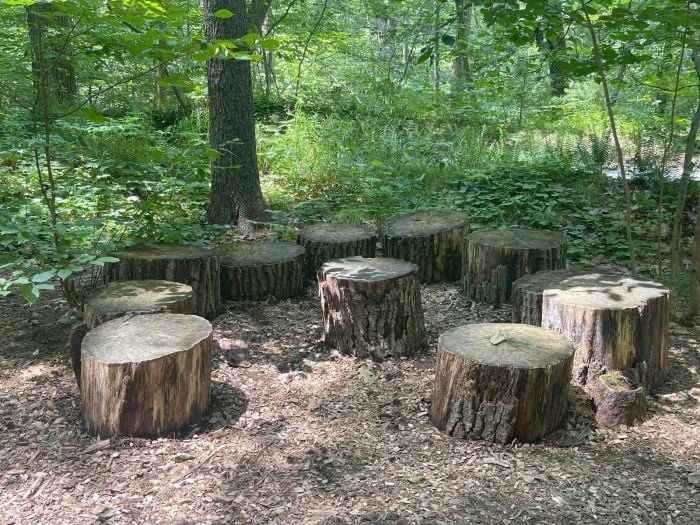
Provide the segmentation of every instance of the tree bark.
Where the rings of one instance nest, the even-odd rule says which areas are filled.
[[[470,80],[470,71],[468,49],[469,43],[471,36],[471,26],[472,4],[470,0],[454,0],[455,6],[456,30],[456,39],[454,45],[454,52],[455,56],[452,63],[452,93],[455,94],[461,91],[466,83]]]
[[[266,208],[260,185],[256,147],[255,126],[253,112],[251,61],[229,58],[223,49],[218,56],[209,60],[207,69],[209,108],[209,130],[211,146],[219,155],[212,163],[212,184],[208,212],[209,222],[223,224],[235,224],[246,230],[250,229],[249,220],[260,220],[264,218]],[[253,2],[248,12],[245,0],[204,0],[205,20],[205,34],[208,40],[237,40],[256,28],[258,32],[264,19],[263,4],[269,6],[269,2]],[[228,18],[217,18],[211,14],[221,9],[227,9],[235,15]]]
[[[81,378],[83,411],[88,431],[103,438],[118,436],[152,436],[176,430],[188,424],[195,423],[208,409],[210,397],[212,334],[211,324],[200,317],[180,314],[152,314],[119,318],[106,323],[89,332],[83,341]]]
[[[305,248],[305,269],[307,277],[315,279],[318,271],[324,263],[331,260],[355,256],[361,256],[367,258],[371,258],[375,256],[377,237],[372,231],[360,226],[349,224],[327,223],[317,223],[301,230],[297,237],[297,243]]]
[[[522,441],[533,441],[558,427],[565,414],[574,352],[572,344],[561,335],[548,332],[540,328],[524,325],[508,325],[492,323],[460,326],[441,334],[438,343],[435,382],[430,411],[431,420],[437,428],[454,437],[483,439],[505,444],[516,438]]]

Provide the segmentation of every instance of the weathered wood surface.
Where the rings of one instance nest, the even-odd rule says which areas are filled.
[[[464,211],[453,209],[433,209],[400,215],[388,219],[384,225],[382,238],[383,254],[386,257],[410,261],[418,266],[418,280],[422,283],[431,283],[458,280],[461,276],[464,238],[469,229],[468,215]]]
[[[296,244],[261,241],[237,241],[223,247],[220,255],[221,267],[221,291],[224,298],[232,300],[263,300],[269,297],[284,299],[295,296],[303,290],[304,282],[304,249]]]
[[[628,379],[619,374],[601,374],[592,381],[588,390],[594,401],[596,412],[596,421],[602,425],[611,428],[617,428],[621,426],[631,426],[643,422],[646,411],[646,401],[644,389],[640,386],[635,388]]]
[[[196,296],[193,313],[209,319],[216,317],[221,309],[219,266],[218,256],[212,251],[198,246],[186,245],[140,245],[109,253],[121,260],[116,263],[106,263],[104,270],[104,282],[151,279],[172,281],[192,286]]]
[[[467,297],[477,302],[490,303],[505,303],[510,301],[513,282],[521,276],[535,273],[539,271],[556,269],[565,267],[566,249],[564,237],[562,233],[540,230],[491,230],[471,233],[466,239],[464,246],[462,280],[462,286]]]
[[[90,331],[83,340],[82,349],[81,391],[84,417],[89,432],[103,438],[121,435],[128,436],[153,436],[178,429],[199,420],[209,407],[212,342],[212,328],[209,322],[197,316],[167,313],[119,317]]]
[[[326,262],[319,271],[319,283],[326,344],[344,353],[361,357],[383,358],[390,356],[412,355],[420,349],[424,338],[424,321],[419,286],[416,276],[418,270],[415,264],[397,259],[352,257]]]
[[[155,280],[140,280],[138,281],[115,281],[94,289],[87,293],[84,305],[83,320],[90,330],[101,324],[126,314],[162,313],[166,312],[186,314],[192,314],[195,300],[195,295],[192,287],[185,284],[171,281]]]
[[[454,437],[484,439],[504,444],[516,438],[522,441],[533,441],[558,427],[565,415],[574,351],[573,345],[562,336],[533,326],[488,323],[461,326],[443,333],[438,342],[435,382],[430,411],[431,420],[437,428]]]
[[[324,263],[330,260],[354,256],[361,256],[367,258],[371,258],[375,256],[377,237],[375,233],[364,227],[352,224],[328,223],[317,223],[301,230],[297,237],[297,243],[305,248],[305,271],[308,278],[316,279],[318,271]]]
[[[515,285],[519,299],[513,300],[513,321],[535,321],[541,316],[541,327],[565,334],[576,346],[574,377],[585,385],[589,379],[607,371],[619,370],[628,377],[637,379],[648,389],[656,388],[665,381],[668,363],[668,349],[669,291],[660,284],[650,280],[621,275],[610,274],[592,269],[578,271],[571,269],[564,271],[543,272],[522,279]]]

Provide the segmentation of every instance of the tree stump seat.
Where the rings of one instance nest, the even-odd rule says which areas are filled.
[[[492,304],[509,302],[511,298],[512,283],[521,276],[544,270],[561,268],[565,267],[566,248],[563,234],[544,230],[519,230],[494,230],[474,232],[467,236],[464,247],[462,281],[462,288],[469,299],[479,302]]]
[[[432,283],[457,280],[461,278],[462,264],[462,253],[464,238],[469,228],[468,216],[465,212],[455,209],[433,209],[404,214],[388,219],[384,225],[382,237],[383,257],[411,261],[419,267],[417,277],[420,283]]]
[[[641,278],[615,274],[591,268],[548,271],[524,277],[514,284],[513,321],[540,324],[543,328],[565,334],[577,347],[573,373],[576,380],[584,385],[602,373],[620,371],[634,383],[638,382],[649,389],[654,389],[665,381],[668,363],[669,291],[659,283]]]
[[[208,410],[210,395],[212,328],[208,321],[198,316],[168,313],[119,317],[100,325],[85,335],[82,346],[81,393],[84,417],[89,432],[105,438],[116,436],[152,436],[176,430],[197,421]]]
[[[273,297],[280,299],[287,299],[300,293],[304,286],[304,249],[294,244],[263,241],[236,241],[222,248],[220,257],[221,271],[221,293],[224,298],[236,301],[247,300],[258,301]]]
[[[460,326],[443,333],[438,341],[435,381],[430,411],[431,420],[438,429],[453,437],[483,439],[503,444],[517,438],[521,441],[534,441],[559,426],[566,412],[568,387],[570,380],[574,351],[573,345],[563,336],[534,326],[493,323]]]
[[[374,258],[352,257],[325,262],[319,271],[319,283],[326,344],[344,353],[361,357],[384,358],[388,356],[401,356],[415,354],[422,345],[424,334],[424,322],[419,285],[416,278],[418,269],[414,263],[388,258]]]
[[[308,278],[316,279],[318,271],[323,264],[330,260],[354,256],[361,256],[367,258],[371,258],[375,256],[377,237],[373,232],[364,227],[352,224],[328,223],[317,223],[301,230],[297,237],[297,243],[305,248],[305,270]]]
[[[83,324],[73,328],[69,342],[73,368],[80,387],[80,358],[82,341],[87,332],[108,321],[129,314],[143,314],[167,312],[186,314],[192,314],[195,298],[193,290],[191,286],[176,282],[157,280],[143,280],[139,281],[116,281],[96,288],[88,292],[84,300]]]
[[[143,244],[110,253],[113,256],[119,258],[119,262],[104,264],[104,282],[150,279],[172,281],[192,286],[195,294],[193,313],[211,320],[220,313],[220,291],[219,262],[215,252],[198,246],[188,245],[147,245]]]

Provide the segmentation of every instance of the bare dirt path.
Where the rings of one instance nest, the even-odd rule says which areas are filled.
[[[502,447],[476,441],[458,441],[444,437],[431,426],[427,414],[432,387],[435,343],[440,332],[465,322],[508,321],[508,311],[468,305],[455,285],[435,285],[422,288],[429,343],[421,357],[373,363],[331,354],[321,344],[320,307],[312,289],[301,299],[275,303],[229,303],[227,313],[217,319],[212,412],[200,425],[158,440],[122,439],[102,444],[86,434],[80,416],[78,390],[68,364],[65,326],[56,323],[64,307],[58,298],[30,308],[16,299],[2,299],[0,309],[0,524],[167,523],[179,524],[291,524],[590,523],[629,524],[640,523],[691,524],[700,523],[700,486],[691,484],[687,475],[700,469],[700,329],[672,328],[671,379],[650,402],[651,416],[642,426],[624,431],[598,429],[587,401],[573,392],[563,428],[539,443]]]

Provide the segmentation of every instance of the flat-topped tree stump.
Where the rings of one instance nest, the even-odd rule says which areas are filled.
[[[469,228],[468,217],[465,212],[454,209],[434,209],[414,212],[393,217],[387,220],[384,226],[382,238],[383,256],[413,262],[418,266],[418,281],[424,283],[431,283],[458,280],[461,276],[463,242]]]
[[[622,426],[632,426],[643,421],[646,411],[646,399],[644,390],[641,386],[635,388],[627,378],[618,374],[602,374],[594,379],[588,389],[592,396],[596,409],[596,421],[602,425],[612,429]]]
[[[301,230],[297,237],[297,243],[305,248],[305,270],[308,278],[316,279],[317,272],[324,263],[330,260],[354,256],[359,256],[370,258],[375,256],[377,237],[374,233],[363,227],[351,224],[325,223],[317,223]]]
[[[105,323],[90,331],[83,340],[81,377],[83,413],[89,432],[103,438],[121,435],[128,436],[153,436],[178,429],[199,420],[209,407],[211,366],[212,328],[208,321],[198,316],[165,313],[121,317]]]
[[[563,336],[532,326],[489,323],[461,326],[443,333],[438,340],[435,382],[430,411],[431,420],[436,427],[452,437],[484,439],[504,444],[516,438],[522,441],[533,441],[558,427],[566,411],[568,390],[574,353],[573,345]]]
[[[110,255],[119,258],[120,262],[104,264],[104,282],[151,279],[171,281],[191,285],[195,293],[194,313],[208,319],[216,317],[221,309],[219,263],[215,252],[201,247],[189,245],[139,245],[111,253]]]
[[[92,290],[85,297],[83,316],[84,324],[71,330],[70,343],[72,362],[77,381],[80,387],[80,358],[82,341],[87,332],[99,325],[116,318],[128,314],[142,314],[166,312],[186,314],[192,314],[195,297],[191,286],[176,282],[156,280],[143,280],[139,281],[116,281]]]
[[[303,290],[304,249],[294,244],[259,241],[236,241],[222,248],[220,257],[221,271],[221,291],[224,298],[232,300],[263,300],[271,296],[280,299],[286,299],[298,294]]]
[[[477,302],[494,304],[508,302],[511,298],[512,283],[521,276],[544,270],[561,268],[565,266],[566,247],[564,237],[561,233],[533,230],[492,230],[475,232],[467,236],[464,247],[462,281],[462,286],[467,297]]]
[[[650,389],[656,388],[665,381],[668,361],[669,291],[659,283],[649,280],[587,269],[576,272],[572,270],[545,272],[522,279],[516,285],[517,295],[524,299],[514,300],[513,320],[536,321],[539,315],[542,328],[564,333],[576,346],[574,377],[583,384],[605,371],[622,371],[626,376]]]
[[[363,358],[367,357],[380,358],[415,354],[420,348],[424,337],[424,322],[419,285],[416,278],[418,270],[415,264],[395,259],[353,257],[326,262],[319,271],[319,283],[326,344],[344,353]]]

